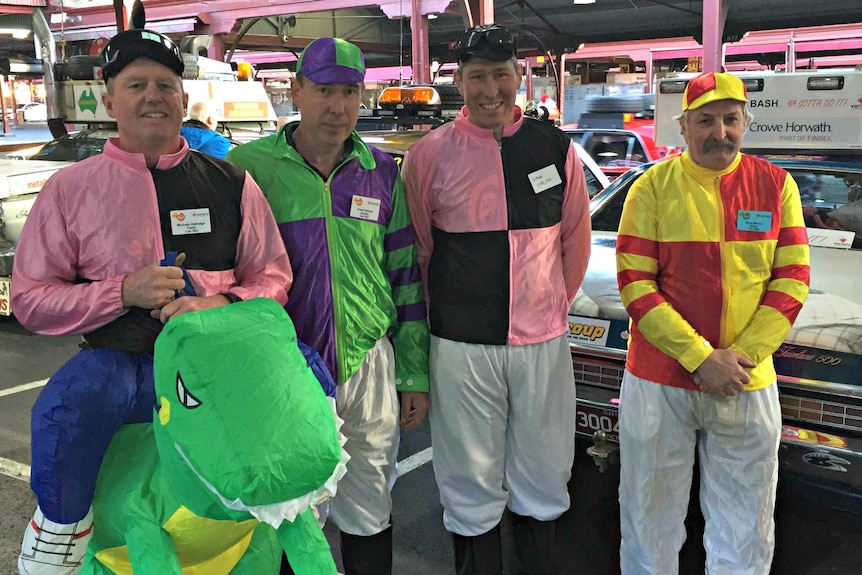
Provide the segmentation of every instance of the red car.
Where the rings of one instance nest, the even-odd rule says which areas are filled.
[[[580,115],[578,123],[560,127],[576,142],[581,145],[596,162],[611,181],[632,167],[663,158],[681,150],[655,145],[655,124],[654,120],[655,98],[654,94],[621,94],[589,96],[586,101],[585,111]]]
[[[657,146],[654,140],[654,121],[645,119],[626,122],[624,129],[602,128],[562,128],[575,142],[581,145],[596,162],[600,168],[612,181],[629,169],[679,152],[680,148]]]

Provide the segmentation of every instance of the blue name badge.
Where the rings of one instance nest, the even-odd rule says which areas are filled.
[[[772,218],[773,213],[766,211],[739,210],[737,220],[737,231],[769,232],[771,228]]]

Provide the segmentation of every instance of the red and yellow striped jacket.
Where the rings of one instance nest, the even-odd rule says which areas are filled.
[[[785,338],[809,291],[809,251],[797,184],[787,172],[763,160],[740,154],[726,170],[718,172],[697,166],[687,153],[651,167],[632,187],[624,205],[617,246],[617,269],[621,298],[632,320],[627,367],[634,375],[663,384],[697,390],[691,375],[715,348],[734,349],[759,364],[749,371],[751,378],[747,391],[765,388],[777,379],[771,356]]]

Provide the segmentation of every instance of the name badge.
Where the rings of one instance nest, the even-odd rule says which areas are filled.
[[[739,210],[737,220],[737,230],[742,231],[765,232],[770,231],[772,222],[772,213],[767,211]]]
[[[209,208],[194,208],[196,209],[176,210],[170,212],[172,235],[185,235],[211,233],[212,232]]]
[[[377,222],[379,217],[381,201],[378,199],[354,195],[351,202],[350,217],[364,220]]]
[[[546,167],[531,173],[528,176],[534,192],[537,194],[558,185],[562,183],[562,180],[557,170],[556,166],[552,164]]]

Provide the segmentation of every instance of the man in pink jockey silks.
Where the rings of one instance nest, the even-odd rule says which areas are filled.
[[[541,575],[561,572],[555,563],[556,519],[569,508],[568,482],[573,461],[576,399],[571,357],[566,338],[568,309],[584,276],[590,249],[590,225],[587,194],[582,165],[568,136],[549,123],[525,117],[514,102],[521,78],[513,36],[498,24],[467,29],[455,45],[459,65],[455,78],[466,104],[455,120],[430,132],[410,148],[403,167],[408,201],[416,232],[419,261],[427,293],[430,325],[431,427],[434,450],[434,469],[444,509],[444,527],[453,533],[457,574],[502,574],[501,519],[506,507],[511,511],[517,563],[511,572]]]
[[[30,330],[47,335],[82,334],[85,347],[53,376],[37,399],[32,412],[32,486],[39,506],[26,531],[18,564],[20,574],[74,574],[78,570],[93,527],[91,504],[100,462],[116,430],[125,423],[151,421],[155,402],[153,390],[153,343],[164,325],[172,316],[256,297],[269,297],[284,305],[292,279],[290,264],[273,217],[260,189],[246,172],[226,162],[191,151],[179,132],[187,102],[181,79],[183,64],[180,52],[168,37],[138,28],[118,34],[103,49],[103,77],[108,86],[101,103],[117,124],[119,135],[108,141],[102,154],[62,169],[43,186],[22,233],[14,264],[12,304],[19,321]]]

